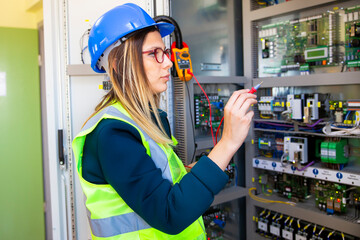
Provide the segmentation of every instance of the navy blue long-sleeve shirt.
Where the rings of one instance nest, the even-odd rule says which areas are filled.
[[[83,156],[83,178],[91,183],[102,184],[110,184],[130,207],[152,227],[169,234],[175,234],[179,233],[201,216],[210,206],[216,194],[223,188],[228,181],[228,177],[209,157],[203,156],[187,175],[178,183],[173,185],[167,180],[162,178],[161,170],[157,168],[151,158],[146,154],[146,150],[142,143],[139,132],[129,124],[113,119],[104,119],[98,125],[86,138]],[[166,113],[161,111],[160,116],[166,131],[170,136],[170,130]]]

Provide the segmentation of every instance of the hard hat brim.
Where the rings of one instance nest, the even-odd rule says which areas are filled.
[[[170,34],[174,31],[175,28],[173,24],[162,22],[158,22],[160,23],[155,23],[155,27],[156,25],[159,29],[161,36],[164,37]]]

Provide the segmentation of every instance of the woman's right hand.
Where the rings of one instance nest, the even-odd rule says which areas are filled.
[[[256,95],[249,93],[249,89],[245,89],[234,92],[228,101],[224,109],[224,125],[221,139],[216,145],[210,153],[208,157],[212,160],[224,171],[232,157],[245,140],[249,130],[250,126],[254,113],[253,111],[249,111],[250,106],[257,103]]]

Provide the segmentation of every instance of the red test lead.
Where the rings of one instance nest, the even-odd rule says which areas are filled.
[[[262,80],[262,82],[258,84],[254,87],[252,87],[252,89],[247,93],[252,93],[252,94],[256,92],[257,92],[258,89],[263,82]]]

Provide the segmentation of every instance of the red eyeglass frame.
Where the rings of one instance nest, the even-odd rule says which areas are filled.
[[[171,50],[172,49],[166,48],[164,51],[162,48],[155,48],[155,49],[147,51],[143,51],[142,54],[153,53],[156,61],[161,64],[162,63],[164,62],[164,54],[165,56],[165,53],[170,60]],[[159,49],[163,52],[162,59],[161,63],[159,60],[158,60],[156,52]]]

